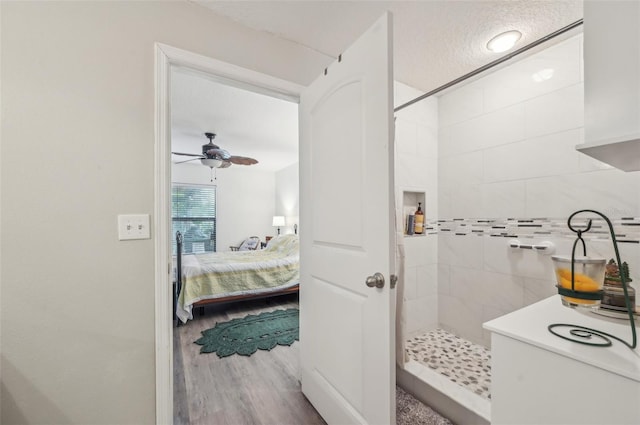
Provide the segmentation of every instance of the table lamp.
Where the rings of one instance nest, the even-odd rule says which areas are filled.
[[[273,216],[272,226],[275,227],[277,227],[277,233],[279,236],[280,232],[280,227],[285,226],[285,217],[283,216]]]

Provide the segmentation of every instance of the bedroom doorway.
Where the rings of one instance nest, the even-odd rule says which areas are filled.
[[[184,265],[190,257],[233,261],[237,255],[234,251],[245,239],[256,235],[260,240],[254,255],[263,257],[266,239],[276,237],[277,228],[272,227],[274,216],[284,217],[284,224],[279,230],[282,235],[294,233],[298,215],[298,112],[296,103],[220,82],[213,76],[182,68],[171,69],[172,235],[181,230],[183,241]],[[318,419],[320,417],[299,392],[291,392],[298,379],[298,346],[274,348],[270,351],[259,351],[249,357],[234,355],[220,359],[216,353],[199,354],[200,347],[194,343],[202,333],[220,323],[253,315],[298,307],[297,294],[267,298],[271,289],[253,289],[261,299],[218,303],[205,307],[194,308],[192,316],[185,326],[174,329],[174,424],[187,424],[193,422],[229,423],[254,422],[258,419],[255,409],[247,408],[247,398],[259,398],[261,404],[280,405],[286,395],[278,393],[278,389],[287,388],[289,394],[298,394],[299,400],[293,404],[290,396],[285,398],[307,417]],[[225,168],[211,168],[200,162],[201,146],[210,144],[204,133],[216,133],[215,143],[236,157],[257,159],[257,165],[232,164]],[[177,301],[178,321],[192,314],[186,299]],[[238,291],[218,292],[202,292],[198,297],[237,296]],[[201,393],[220,395],[201,404]],[[242,376],[245,372],[253,376],[249,390]]]
[[[361,307],[364,312],[382,319],[378,321],[361,320],[356,329],[346,330],[340,325],[340,335],[359,334],[381,350],[366,351],[377,355],[364,356],[364,350],[345,358],[337,347],[324,344],[322,351],[334,360],[314,363],[305,344],[301,353],[302,383],[314,380],[318,385],[304,391],[307,396],[313,391],[314,403],[332,422],[336,422],[333,406],[358,423],[395,421],[395,400],[391,396],[395,387],[393,336],[393,285],[385,285],[380,273],[366,277],[377,269],[386,275],[394,271],[389,261],[393,258],[393,168],[393,99],[391,15],[385,14],[329,67],[329,77],[323,79],[321,74],[308,88],[164,45],[156,44],[156,142],[155,151],[156,191],[155,195],[156,262],[156,421],[169,423],[173,420],[172,403],[173,328],[166,325],[171,323],[171,293],[169,281],[171,273],[169,200],[170,196],[170,78],[172,66],[180,66],[210,73],[225,80],[253,87],[294,99],[301,99],[302,141],[300,147],[302,192],[306,196],[301,202],[302,223],[311,223],[303,232],[301,255],[303,265],[310,266],[303,275],[304,285],[323,280],[308,270],[322,264],[335,275],[348,272],[348,281],[355,286],[353,290],[337,291],[324,284],[324,296],[330,292],[334,301],[344,307],[356,298],[373,300],[376,308]],[[359,215],[369,200],[377,205],[380,214],[365,214],[366,229],[380,229],[376,232],[353,231],[337,234],[344,224],[332,229],[334,214],[325,214],[332,203],[326,192],[328,182],[337,200],[348,199]],[[319,309],[311,293],[314,284],[301,292],[302,314],[311,314],[301,323],[330,334],[328,318],[337,312],[331,309]],[[349,264],[339,253],[345,249],[361,253],[375,263]],[[308,196],[320,194],[329,201],[315,215]],[[351,165],[340,167],[341,174],[336,174],[336,168],[324,166],[335,163],[335,152],[343,152],[342,141],[348,153],[339,158]],[[359,377],[372,378],[363,393]],[[301,339],[317,333],[301,329]],[[349,309],[339,309],[339,316],[351,323],[344,313]],[[333,149],[325,149],[323,141],[332,141]],[[324,253],[327,246],[332,252],[329,259]],[[354,184],[361,185],[361,190],[352,191]],[[347,369],[358,373],[343,374]],[[387,277],[393,284],[393,275]]]
[[[167,46],[158,45],[157,57],[165,55],[164,60],[157,61],[158,117],[166,117],[165,122],[158,119],[156,155],[156,164],[159,169],[156,194],[158,199],[156,212],[157,240],[156,265],[173,264],[171,248],[173,240],[170,188],[173,182],[203,187],[216,187],[215,232],[217,251],[224,251],[248,237],[257,235],[264,244],[266,236],[276,236],[277,230],[272,224],[273,216],[285,216],[285,226],[280,228],[281,233],[292,233],[298,223],[297,128],[297,105],[300,86]],[[161,367],[185,360],[174,349],[173,308],[160,307],[173,304],[173,293],[160,288],[170,288],[172,280],[157,266],[158,281],[156,297],[157,361],[156,400],[157,422],[171,423],[175,416],[173,412],[173,398],[174,378],[172,368]],[[216,132],[216,144],[236,156],[257,158],[259,164],[249,165],[235,164],[228,168],[212,169],[200,163],[199,157],[187,163],[173,164],[183,158],[172,157],[171,152],[201,153],[201,146],[208,142],[204,133]],[[217,105],[207,104],[206,97],[217,100]],[[290,298],[276,302],[284,305],[292,302]],[[256,116],[262,116],[261,122],[254,121]],[[212,316],[220,313],[215,308]]]

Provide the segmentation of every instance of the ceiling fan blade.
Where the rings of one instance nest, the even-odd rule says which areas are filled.
[[[202,159],[202,157],[197,157],[199,158],[193,158],[186,160],[175,162],[173,163],[175,164],[179,164],[193,161]]]
[[[231,156],[229,152],[223,149],[217,148],[213,148],[215,149],[210,149],[206,151],[206,154],[210,156],[214,156],[214,157],[225,160],[228,160]]]
[[[170,152],[175,155],[188,156],[203,158],[204,156],[201,154],[182,153],[179,152]]]
[[[253,165],[258,163],[259,162],[255,159],[247,157],[237,156],[229,156],[231,157],[227,160],[234,164],[245,165]]]
[[[232,165],[230,161],[226,160],[220,165],[219,169],[220,168],[227,168],[231,166]]]

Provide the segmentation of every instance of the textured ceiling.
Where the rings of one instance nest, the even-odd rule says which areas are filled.
[[[506,30],[517,29],[524,34],[516,47],[525,45],[582,18],[582,0],[472,1],[221,1],[190,0],[246,26],[301,44],[327,56],[327,64],[341,53],[385,11],[391,10],[394,20],[394,65],[395,79],[426,92],[445,84],[504,55],[490,52],[484,47],[491,37]],[[199,153],[201,145],[207,142],[203,132],[217,132],[216,143],[233,154],[254,157],[261,162],[255,168],[275,171],[297,161],[297,105],[219,84],[201,76],[177,73],[172,80],[172,142],[174,151]]]
[[[395,79],[418,89],[429,91],[496,59],[501,55],[487,51],[485,45],[491,37],[506,30],[517,29],[523,33],[518,48],[582,18],[582,0],[470,1],[300,1],[193,1],[248,27],[299,43],[334,58],[342,52],[386,10],[391,10],[394,20],[394,65]]]
[[[197,154],[201,154],[201,146],[208,142],[204,132],[217,133],[213,142],[233,155],[253,157],[258,160],[260,164],[249,166],[253,169],[277,171],[298,161],[298,114],[297,104],[219,83],[198,73],[175,69],[171,77],[171,125],[172,151]],[[183,161],[189,157],[173,155],[172,161]],[[195,160],[184,164],[202,166],[199,161]],[[232,167],[246,167],[240,164]]]

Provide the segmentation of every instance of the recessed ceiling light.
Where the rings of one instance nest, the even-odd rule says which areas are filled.
[[[506,51],[512,48],[522,35],[519,31],[515,30],[511,30],[497,35],[490,40],[487,44],[487,48],[492,51],[497,53]]]

